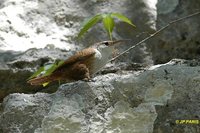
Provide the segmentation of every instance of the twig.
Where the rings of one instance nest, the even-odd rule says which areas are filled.
[[[119,57],[123,55],[132,49],[140,45],[148,40],[152,38],[156,35],[164,30],[173,24],[178,22],[181,21],[182,21],[189,18],[193,17],[197,15],[200,15],[200,12],[196,12],[196,13],[191,14],[187,16],[174,20],[170,22],[165,26],[160,29],[154,33],[142,40],[129,48],[121,53],[110,60],[109,59],[108,63],[115,60]]]

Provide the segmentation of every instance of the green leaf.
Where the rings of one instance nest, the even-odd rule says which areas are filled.
[[[47,76],[51,74],[53,73],[51,72],[54,72],[58,67],[64,63],[64,61],[58,61],[60,62],[49,65],[45,66],[45,70],[46,70],[45,74],[42,76]]]
[[[61,66],[64,62],[62,59],[61,62],[60,60],[57,64],[57,67]]]
[[[37,77],[37,76],[42,74],[42,76],[46,76],[50,75],[54,70],[55,72],[56,67],[57,68],[65,62],[63,61],[58,61],[60,62],[56,63],[44,66],[39,68],[32,76],[28,78],[28,80],[33,78]]]
[[[53,64],[45,66],[45,71],[44,75],[41,76],[47,76],[51,74],[56,68],[57,65],[56,64]]]
[[[110,14],[106,14],[104,15],[103,16],[103,23],[106,30],[111,40],[112,40],[112,33],[114,26],[114,20],[111,16]]]
[[[50,67],[48,68],[47,69],[44,75],[42,76],[48,76],[49,75],[54,71],[60,66],[64,63],[64,61],[60,61],[57,63],[52,64],[49,66],[44,66],[46,67]],[[50,83],[48,82],[47,82],[43,84],[42,83],[43,87],[44,87],[48,85]]]
[[[101,20],[103,21],[104,28],[105,28],[111,40],[112,40],[112,32],[115,25],[114,20],[114,18],[117,18],[124,22],[128,23],[129,24],[134,27],[136,27],[127,17],[119,13],[108,13],[106,14],[100,14],[96,15],[93,17],[84,22],[81,26],[81,29],[78,35],[78,38],[82,37],[85,32],[86,32],[93,26]]]
[[[32,76],[27,79],[29,80],[36,77],[42,73],[40,72],[43,72],[45,70],[44,67],[40,67]]]
[[[44,83],[43,82],[42,86],[45,87],[50,83],[48,82]]]
[[[111,16],[114,17],[115,17],[121,20],[122,21],[127,23],[133,26],[134,27],[136,27],[127,17],[119,13],[111,13]]]
[[[81,27],[82,27],[78,35],[78,39],[79,38],[93,26],[97,23],[102,19],[102,15],[101,14],[97,14],[99,15],[96,15],[93,17],[85,21]]]

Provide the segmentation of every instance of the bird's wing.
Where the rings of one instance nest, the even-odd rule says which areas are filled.
[[[65,68],[73,64],[78,62],[83,61],[91,57],[95,54],[95,52],[94,48],[86,48],[88,49],[84,49],[81,51],[77,52],[77,53],[66,60],[65,60],[63,64],[58,67],[58,68],[54,71],[59,70],[63,68]]]

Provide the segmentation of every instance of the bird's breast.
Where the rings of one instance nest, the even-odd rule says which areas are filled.
[[[91,70],[90,70],[92,74],[98,72],[96,71],[100,71],[98,70],[105,66],[112,57],[112,51],[110,51],[104,52],[103,50],[103,52],[96,49],[95,48],[95,53],[92,65]]]
[[[94,55],[95,59],[100,60],[101,60],[102,56],[101,52],[99,50],[95,49],[95,57]]]

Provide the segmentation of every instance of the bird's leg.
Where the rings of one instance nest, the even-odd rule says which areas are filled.
[[[86,78],[81,79],[84,81],[89,82],[94,82],[95,81],[92,77],[91,79],[90,73],[88,68],[86,66],[86,70],[84,76]]]

